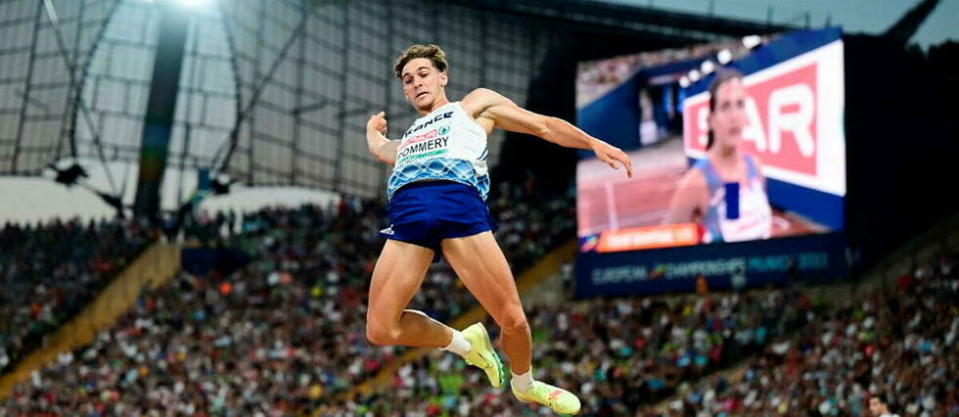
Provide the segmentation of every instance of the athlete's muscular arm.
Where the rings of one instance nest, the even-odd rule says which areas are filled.
[[[461,106],[483,126],[489,131],[494,126],[505,130],[533,135],[565,147],[593,150],[599,159],[616,169],[621,165],[626,169],[628,176],[632,177],[632,168],[630,159],[622,150],[603,141],[589,135],[563,119],[539,114],[523,109],[507,98],[489,89],[478,88],[462,99]]]
[[[402,141],[394,140],[390,140],[385,136],[388,130],[388,126],[385,117],[385,112],[382,111],[371,116],[367,124],[366,138],[367,138],[369,152],[380,161],[392,165],[395,163],[398,145]]]

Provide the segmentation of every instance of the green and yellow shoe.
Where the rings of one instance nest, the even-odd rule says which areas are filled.
[[[526,403],[534,402],[545,406],[549,408],[554,412],[563,415],[573,415],[579,412],[581,407],[580,400],[573,394],[563,389],[538,381],[534,380],[530,388],[525,394],[518,391],[513,386],[512,391],[515,397],[520,401]]]
[[[491,384],[494,388],[500,388],[506,380],[506,371],[496,352],[493,348],[487,331],[481,322],[477,322],[462,331],[464,338],[471,343],[471,350],[463,357],[467,364],[475,366],[483,370],[486,374]]]

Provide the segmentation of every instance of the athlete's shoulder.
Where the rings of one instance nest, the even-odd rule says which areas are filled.
[[[680,180],[679,186],[683,188],[694,187],[703,187],[707,186],[706,175],[706,166],[708,162],[704,163],[702,159],[693,164],[685,173]]]
[[[485,98],[498,96],[503,97],[498,93],[491,89],[483,87],[479,87],[474,89],[468,93],[464,96],[463,100],[468,100]]]
[[[506,97],[491,89],[479,87],[473,90],[462,98],[460,104],[466,112],[475,117],[489,108],[496,105],[503,104],[512,104],[513,102]]]
[[[692,163],[690,171],[703,171],[709,168],[711,164],[708,155],[702,158],[697,159]]]
[[[758,155],[751,153],[743,153],[743,156],[746,161],[760,168],[763,164],[761,159]]]
[[[744,153],[743,157],[747,165],[747,172],[750,177],[757,176],[764,179],[763,170],[763,163],[761,159],[757,155],[748,153]]]

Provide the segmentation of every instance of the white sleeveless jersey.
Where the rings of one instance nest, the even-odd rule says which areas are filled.
[[[393,171],[388,181],[387,193],[390,198],[403,186],[417,181],[444,180],[453,181],[474,187],[485,201],[490,184],[486,160],[488,153],[486,131],[466,113],[458,102],[451,102],[416,120],[404,134],[398,149]]]
[[[758,165],[751,156],[743,155],[747,170],[747,176],[744,186],[740,187],[738,203],[739,207],[739,216],[735,219],[729,219],[727,215],[726,199],[724,183],[709,158],[705,158],[694,164],[693,169],[700,169],[706,179],[709,195],[708,209],[703,220],[704,226],[706,230],[702,240],[707,243],[718,242],[734,242],[761,239],[767,239],[771,236],[772,222],[772,213],[766,193],[763,179],[760,174]]]
[[[735,220],[727,219],[726,206],[724,199],[724,189],[720,190],[710,202],[710,205],[717,205],[717,211],[720,229],[722,233],[722,240],[726,242],[735,242],[770,238],[772,225],[772,212],[761,179],[750,179],[746,187],[740,187],[739,205],[740,217]]]

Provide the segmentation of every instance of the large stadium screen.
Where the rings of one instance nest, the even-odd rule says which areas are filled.
[[[632,55],[579,64],[577,79],[577,123],[584,131],[628,151],[635,169],[632,179],[584,152],[577,169],[579,249],[583,252],[615,252],[757,240],[843,231],[843,200],[846,190],[843,118],[844,96],[843,47],[838,29],[765,36],[679,49]]]

